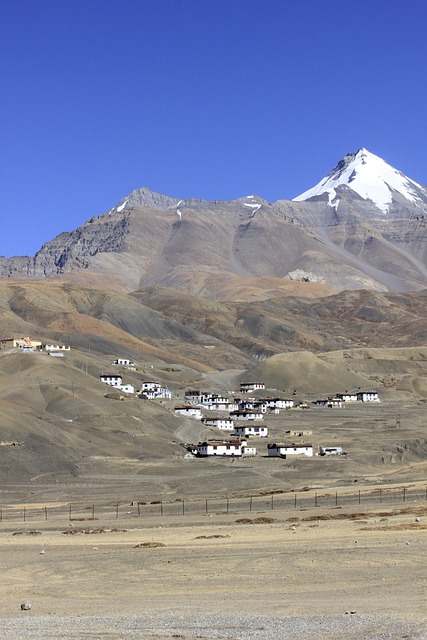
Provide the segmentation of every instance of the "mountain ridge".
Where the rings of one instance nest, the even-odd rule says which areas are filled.
[[[128,290],[155,285],[178,288],[200,295],[218,295],[218,283],[227,279],[280,278],[288,281],[317,282],[336,290],[364,288],[380,291],[399,291],[418,290],[427,286],[427,192],[423,187],[366,150],[362,149],[345,157],[333,172],[310,190],[292,200],[268,201],[259,196],[249,195],[232,200],[182,199],[152,191],[146,187],[134,190],[103,215],[92,217],[72,231],[62,233],[44,244],[34,256],[0,258],[0,278],[59,277],[80,272],[92,273],[115,281]],[[382,166],[398,180],[401,190],[392,189],[375,171]],[[377,200],[361,196],[361,180],[370,166],[374,166],[366,179],[363,196],[371,194],[374,174]],[[408,184],[422,190],[413,195],[401,191]]]

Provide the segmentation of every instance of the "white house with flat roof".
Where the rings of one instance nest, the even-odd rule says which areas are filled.
[[[255,446],[244,444],[246,445],[242,445],[242,456],[245,457],[252,457],[257,455],[257,450]]]
[[[140,393],[144,392],[145,391],[153,390],[158,388],[161,386],[159,382],[150,380],[151,381],[143,381],[141,384]]]
[[[113,374],[101,374],[100,377],[101,382],[110,386],[117,390],[121,391],[127,394],[134,394],[135,390],[134,386],[130,384],[124,384],[122,376]]]
[[[197,404],[201,403],[202,397],[203,394],[198,390],[187,390],[184,395],[184,398],[185,402],[193,404]]]
[[[219,411],[230,412],[237,409],[237,404],[226,399],[225,402],[222,398],[221,400],[213,399],[212,401],[208,402],[202,404],[203,408],[209,411]]]
[[[340,393],[336,394],[336,398],[340,399],[344,402],[356,402],[357,400],[357,393],[353,393],[345,392],[344,393]]]
[[[258,421],[263,420],[264,414],[258,411],[244,410],[231,411],[230,416],[233,420],[237,420]]]
[[[100,375],[100,381],[110,386],[116,387],[120,387],[123,383],[123,377],[120,375],[119,375],[107,373]]]
[[[139,393],[140,398],[145,399],[153,400],[154,399],[171,399],[172,395],[171,391],[166,386],[162,386],[159,382],[151,380],[146,380],[141,383],[141,387]]]
[[[115,366],[120,366],[132,369],[135,369],[135,364],[132,360],[124,358],[118,358],[113,361],[112,365]]]
[[[49,343],[43,345],[43,349],[47,352],[67,352],[71,350],[71,348],[69,345],[61,344]]]
[[[202,422],[208,427],[212,427],[217,428],[224,431],[234,431],[234,422],[231,418],[213,417],[203,417]]]
[[[135,389],[133,385],[128,383],[124,384],[123,384],[118,387],[123,393],[129,394],[133,394],[135,393]]]
[[[250,393],[258,390],[262,390],[265,389],[265,384],[262,382],[244,382],[240,384],[240,391],[243,393]]]
[[[234,440],[210,440],[198,443],[195,448],[196,455],[203,457],[211,456],[232,457],[241,457],[243,453],[242,450],[242,446],[245,446],[247,443],[238,439]]]
[[[339,455],[343,455],[343,448],[340,446],[320,446],[319,449],[319,455],[322,456]]]
[[[201,409],[192,405],[182,405],[180,406],[176,406],[174,410],[175,414],[200,420],[202,419],[202,413]]]
[[[313,457],[313,447],[311,444],[303,443],[287,443],[283,444],[273,443],[267,445],[268,456],[273,457],[303,456],[309,457]]]
[[[357,400],[363,402],[380,402],[380,400],[378,392],[374,391],[361,391],[357,393]]]
[[[252,410],[257,411],[263,413],[267,413],[267,405],[262,401],[254,399],[250,399],[246,400],[242,400],[239,402],[238,409],[241,410]]]
[[[268,437],[268,429],[266,426],[250,425],[239,425],[234,428],[234,432],[236,436],[243,437]]]
[[[290,399],[274,398],[266,398],[261,401],[266,405],[268,409],[286,409],[294,407],[294,401]]]

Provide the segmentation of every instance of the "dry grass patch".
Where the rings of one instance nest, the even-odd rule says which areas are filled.
[[[235,523],[240,524],[270,524],[275,522],[277,521],[273,518],[264,516],[259,516],[261,517],[251,518],[240,518],[235,521]]]
[[[128,531],[127,529],[111,528],[91,528],[81,529],[71,528],[61,532],[65,535],[75,535],[84,534],[89,535],[93,534],[118,533],[123,533]]]

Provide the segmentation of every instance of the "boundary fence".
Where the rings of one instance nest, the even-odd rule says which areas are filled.
[[[179,517],[215,514],[235,514],[281,510],[302,510],[320,507],[326,508],[360,506],[393,505],[418,502],[427,502],[427,487],[402,487],[359,490],[353,492],[320,492],[312,491],[286,492],[275,492],[258,495],[239,497],[178,498],[173,501],[164,499],[145,501],[141,498],[113,503],[86,503],[72,502],[60,505],[31,506],[30,504],[0,505],[0,526],[12,522],[68,521],[72,522],[93,521],[101,519],[117,520],[134,518],[174,516]]]

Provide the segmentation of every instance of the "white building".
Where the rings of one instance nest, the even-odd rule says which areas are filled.
[[[330,398],[329,397],[327,406],[330,408],[340,408],[343,406],[343,402],[340,398],[334,397],[336,398]]]
[[[134,394],[135,392],[134,386],[130,384],[124,384],[122,376],[113,374],[101,374],[100,377],[101,382],[127,394]]]
[[[200,397],[200,403],[204,405],[209,405],[217,403],[218,404],[228,404],[230,401],[227,397],[218,395],[217,394],[207,393],[203,393]]]
[[[357,393],[357,400],[363,402],[380,402],[379,394],[375,391],[362,391]]]
[[[248,425],[242,425],[240,426],[236,426],[234,430],[235,434],[240,437],[251,437],[249,436],[258,437],[268,437],[268,428],[264,426]]]
[[[121,375],[109,374],[101,374],[100,377],[101,382],[108,385],[115,387],[121,387],[123,383],[123,379]]]
[[[343,406],[343,401],[339,398],[330,398],[326,399],[320,399],[313,402],[313,404],[320,407],[333,408],[339,408]]]
[[[261,401],[266,405],[268,409],[286,409],[294,407],[294,401],[290,399],[274,398],[266,398]]]
[[[198,443],[195,448],[195,454],[202,457],[211,456],[242,457],[242,446],[246,446],[246,443],[236,439],[237,440],[211,440]]]
[[[123,358],[116,358],[118,359],[114,360],[112,364],[115,366],[122,366],[128,368],[135,369],[135,364],[132,360]]]
[[[237,410],[237,404],[233,403],[228,400],[224,401],[220,400],[213,400],[208,403],[203,403],[202,405],[206,410],[211,411],[224,411],[229,412]]]
[[[252,457],[257,455],[257,451],[256,447],[252,446],[248,446],[246,443],[246,445],[242,445],[242,456],[245,457]]]
[[[262,390],[265,389],[265,384],[261,382],[246,382],[240,384],[240,391],[243,393],[250,393],[258,390]]]
[[[61,344],[55,344],[49,343],[51,344],[44,344],[43,347],[45,351],[50,352],[66,352],[70,351],[71,347],[69,345]]]
[[[133,385],[131,384],[123,384],[118,387],[123,393],[129,394],[133,394],[135,393],[135,389]]]
[[[234,431],[234,421],[230,418],[210,417],[206,417],[202,418],[202,422],[207,426],[217,428],[224,431]]]
[[[255,411],[247,410],[237,410],[231,412],[230,415],[234,420],[243,420],[254,421],[263,420],[263,413]]]
[[[319,448],[319,452],[320,456],[339,455],[343,455],[343,448],[339,446],[320,446]]]
[[[272,443],[274,444],[267,444],[268,456],[273,457],[303,456],[309,457],[313,457],[313,447],[311,444],[301,443],[300,444],[294,443],[284,444],[280,444]]]
[[[202,413],[201,409],[191,405],[184,405],[175,407],[174,411],[176,415],[180,415],[193,418],[198,420],[202,420]]]
[[[140,392],[141,393],[145,391],[154,390],[160,387],[161,386],[159,382],[153,381],[145,381],[141,383],[141,387]]]
[[[189,390],[185,392],[184,397],[185,401],[189,403],[195,404],[199,404],[201,401],[202,397],[202,393],[198,390]]]
[[[267,413],[267,405],[262,401],[258,401],[253,399],[244,400],[240,401],[238,406],[239,410],[252,410],[263,413]]]
[[[344,402],[356,402],[357,400],[357,395],[358,394],[354,393],[344,392],[346,393],[340,393],[336,394],[336,398],[340,399]]]
[[[153,400],[154,399],[164,399],[169,400],[172,398],[172,394],[170,390],[166,387],[161,386],[157,384],[158,385],[153,387],[145,389],[145,391],[141,390],[139,394],[140,398],[143,399]]]

